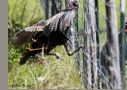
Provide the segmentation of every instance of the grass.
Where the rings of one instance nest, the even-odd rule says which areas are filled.
[[[28,63],[20,67],[18,63],[13,63],[12,70],[11,69],[9,73],[8,71],[8,88],[11,89],[11,88],[14,89],[33,89],[37,87],[36,82],[37,82],[35,76],[35,72],[37,75],[37,77],[43,77],[44,79],[44,83],[43,81],[44,86],[43,87],[41,86],[37,88],[52,89],[50,88],[57,89],[82,89],[81,79],[78,73],[77,72],[75,60],[73,57],[68,57],[67,54],[64,53],[66,52],[60,52],[62,56],[64,59],[63,61],[59,60],[54,57],[50,57],[46,56],[44,61],[43,61],[39,63],[34,63],[26,62]],[[60,50],[60,48],[64,51],[64,48],[58,47]],[[13,88],[12,85],[12,84],[14,84]],[[21,85],[21,87],[17,86],[20,85]],[[25,86],[22,85],[25,84]],[[27,87],[30,86],[32,87]],[[29,60],[31,60],[30,58]],[[19,85],[16,85],[17,84]]]
[[[66,53],[64,48],[62,47],[64,46],[59,46],[54,50],[51,52],[60,53],[64,60],[63,61],[59,60],[52,56],[45,56],[45,59],[40,58],[41,56],[41,54],[36,55],[36,57],[30,58],[26,64],[22,66],[20,66],[18,62],[18,58],[21,57],[21,50],[17,48],[12,48],[8,53],[9,56],[8,61],[9,61],[8,66],[8,89],[43,89],[83,89],[82,84],[81,77],[78,71],[76,66],[76,62],[75,55],[73,57],[69,57]],[[40,5],[39,1],[37,2],[34,0],[27,0],[27,3],[23,18],[22,28],[24,28],[30,24],[31,18],[33,23],[41,19],[44,19],[43,9],[42,8],[40,12]],[[16,0],[8,0],[8,19],[9,24],[8,28],[11,28],[9,32],[12,32],[12,28],[10,24],[12,19],[13,20],[14,20],[17,25],[17,23],[20,24],[21,22],[22,15],[23,9],[24,4],[25,6],[25,0],[18,0],[16,6],[14,13],[13,14],[13,10]],[[100,25],[100,47],[102,48],[107,39],[106,34],[106,22],[104,18],[100,15],[100,21],[99,19]],[[79,12],[79,30],[82,30],[84,27],[84,8],[83,6],[84,2],[83,0],[79,0],[80,5]],[[106,16],[105,9],[105,5],[99,0],[99,11],[105,16]],[[42,76],[43,80],[41,83],[37,82],[35,74],[36,72],[37,78]],[[117,11],[118,21],[118,28],[120,28],[120,15],[119,11]],[[120,2],[121,1],[117,0],[117,7],[120,7]],[[32,18],[35,7],[36,7],[36,13],[35,13],[33,18]],[[16,31],[17,33],[18,29],[18,27]],[[8,37],[11,38],[11,36]],[[10,44],[9,47],[10,49]],[[37,4],[37,8],[36,6]]]

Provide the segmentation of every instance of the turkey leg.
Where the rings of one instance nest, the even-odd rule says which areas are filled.
[[[83,45],[82,45],[74,51],[72,53],[69,47],[69,45],[67,41],[64,45],[65,48],[68,55],[69,56],[71,56],[82,48],[83,48]]]

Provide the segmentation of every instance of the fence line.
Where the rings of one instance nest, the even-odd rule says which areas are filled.
[[[103,7],[99,7],[99,1],[103,3],[106,7],[107,6],[112,9],[119,11],[121,14],[121,27],[120,31],[122,31],[122,52],[121,52],[123,56],[122,57],[122,79],[123,86],[121,87],[124,89],[126,88],[125,77],[125,47],[125,35],[124,31],[125,29],[124,24],[124,20],[126,9],[125,12],[121,12],[123,11],[122,9],[115,7],[110,4],[116,2],[111,2],[107,3],[103,0],[93,0],[95,1],[94,5],[93,2],[89,2],[86,0],[85,1],[82,6],[83,10],[80,7],[78,11],[76,11],[75,26],[74,25],[75,29],[74,35],[75,39],[75,43],[73,43],[69,42],[70,47],[73,48],[73,44],[75,44],[75,48],[77,48],[81,45],[84,45],[84,47],[81,51],[77,52],[76,55],[77,67],[78,71],[81,71],[81,76],[82,84],[84,88],[89,88],[93,89],[96,88],[100,89],[104,88],[113,89],[115,88],[113,84],[108,75],[106,75],[105,74],[106,71],[109,75],[108,68],[100,64],[105,61],[101,58],[101,54],[102,54],[106,57],[108,57],[107,53],[103,50],[100,49],[102,49],[100,44],[101,44],[100,34],[101,34],[99,26],[100,26],[99,19],[100,21],[100,16],[106,21],[112,25],[112,27],[116,28],[118,29],[111,20],[107,19],[109,18],[103,14],[100,10]],[[43,7],[45,10],[45,17],[47,20],[50,16],[51,12],[49,9],[50,9],[49,0],[46,0],[45,4],[43,3],[41,3]],[[28,3],[27,0],[26,1],[23,10],[21,21],[19,29],[23,28],[22,27],[23,18],[25,9]],[[62,8],[61,9],[62,1],[60,0],[58,0],[58,8],[60,12]],[[36,5],[30,22],[31,25],[32,20],[35,15],[36,9],[38,7],[36,3]],[[95,15],[95,17],[94,19],[91,15],[91,14],[89,10],[90,8],[86,7],[87,6],[91,7],[91,9]],[[10,25],[12,28],[14,35],[15,33],[15,27],[11,22]],[[16,5],[17,1],[16,0],[12,15],[11,20],[12,20]],[[86,36],[89,40],[87,43],[89,44],[87,45],[84,44],[86,44],[84,39],[85,39]],[[123,4],[126,4],[122,2],[125,2],[125,0],[121,0],[121,8],[122,8]],[[108,40],[106,36],[105,37],[106,39],[101,40],[104,41],[104,40],[108,42],[108,44],[111,44]],[[94,58],[90,55],[93,55],[93,51],[95,51],[95,54],[96,58]],[[89,72],[86,70],[84,70],[84,67],[88,69],[89,68],[91,72]],[[87,26],[91,31],[90,34],[88,30],[86,30],[86,28]],[[95,26],[94,30],[96,31],[94,32],[92,32],[93,26]],[[92,37],[95,34],[96,39]],[[103,30],[102,32],[106,33],[106,29],[105,31]],[[112,59],[115,57],[110,57],[112,61]],[[10,47],[9,50],[10,52],[10,49],[13,47]],[[97,74],[97,79],[96,77],[95,74]],[[91,46],[87,47],[85,47],[89,45]],[[94,20],[95,19],[95,24],[94,22],[93,24]],[[84,26],[85,24],[86,26],[85,28]],[[85,66],[86,64],[87,62],[87,66]],[[89,66],[90,64],[90,67],[86,67]],[[78,1],[81,2],[81,0]],[[106,65],[108,65],[107,62]],[[88,87],[85,86],[89,85],[88,86]],[[93,81],[96,80],[98,81]],[[120,82],[122,81],[117,81]],[[83,11],[84,9],[84,13]],[[91,21],[92,19],[93,21]],[[85,59],[84,57],[85,55]],[[62,67],[64,67],[63,65]],[[95,68],[95,72],[94,70]],[[103,68],[103,72],[102,70]],[[96,71],[97,69],[97,73]]]

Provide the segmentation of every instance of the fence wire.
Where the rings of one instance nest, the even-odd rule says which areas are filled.
[[[90,47],[88,47],[84,49],[83,49],[81,53],[85,54],[87,56],[88,60],[84,60],[87,62],[92,61],[90,62],[94,64],[98,71],[99,71],[98,76],[100,75],[101,77],[101,88],[109,88],[107,89],[112,88],[114,88],[110,80],[109,79],[110,76],[109,71],[109,64],[106,60],[105,58],[108,57],[108,56],[105,46],[104,46],[107,41],[110,45],[110,41],[109,43],[107,37],[107,32],[106,21],[112,25],[112,27],[117,28],[119,33],[121,33],[120,24],[121,24],[119,19],[117,22],[118,24],[118,26],[117,26],[111,21],[107,18],[106,13],[105,6],[107,6],[114,9],[115,9],[120,15],[121,11],[120,7],[118,9],[118,7],[112,7],[111,4],[109,4],[103,1],[104,0],[99,0],[99,4],[100,2],[101,4],[100,3],[98,7],[99,9],[98,11],[94,4],[92,4],[92,2],[85,0],[86,2],[83,3],[85,6],[84,6],[82,6],[87,8],[85,8],[85,10],[83,10],[79,8],[79,23],[78,21],[79,25],[78,24],[79,28],[79,32],[77,33],[83,32],[84,34],[84,30],[86,33],[86,29],[84,29],[84,26],[87,21],[88,25],[88,27],[91,27],[92,29],[93,24],[91,23],[94,22],[94,17],[92,17],[90,12],[88,7],[87,7],[86,6],[90,6],[92,9],[93,7],[93,11],[92,15],[93,14],[97,12],[99,14],[99,18],[100,26],[99,25],[100,32],[99,37],[100,35],[100,46],[96,41],[94,44],[98,46],[96,47],[99,47],[101,51],[101,57],[102,57],[104,58],[101,58],[101,62],[101,69],[99,68],[94,60],[92,60],[90,55],[89,55],[92,51]],[[95,83],[92,83],[92,81],[90,77],[92,77],[92,73],[90,71],[91,76],[86,76],[84,70],[83,65],[84,65],[82,61],[81,63],[82,67],[81,67],[83,71],[82,72],[82,77],[84,77],[87,79],[82,79],[83,81],[84,87],[87,88],[88,88],[88,82],[89,84],[89,88],[97,88]],[[88,34],[86,34],[90,41],[86,43],[93,43],[94,41],[95,40],[89,32]],[[82,38],[81,36],[79,42],[80,46],[82,43],[83,45],[85,44],[84,39],[85,38],[81,34]],[[93,33],[98,33],[98,31],[95,27],[95,32]],[[119,5],[118,4],[118,1],[116,6],[121,6],[119,1]],[[121,19],[119,18],[121,18],[117,13],[117,18]],[[90,50],[89,54],[88,52],[87,54],[87,50]],[[97,58],[97,62],[98,60],[99,62],[100,58]],[[116,81],[121,83],[123,81]],[[88,19],[86,20],[85,20],[86,22],[84,22],[84,19]],[[116,2],[109,2],[112,3],[116,3]],[[113,58],[115,57],[111,57],[111,61],[112,59]],[[91,19],[89,18],[93,18],[93,21]],[[86,15],[86,18],[83,17]],[[103,11],[102,13],[102,9],[103,7]],[[121,54],[119,54],[120,56],[121,58]],[[77,35],[76,33],[75,37]],[[120,35],[119,38],[121,38]],[[102,25],[103,23],[103,26],[100,25]],[[121,59],[120,62],[122,61]],[[90,15],[91,17],[89,17]],[[83,27],[82,25],[83,23]],[[85,45],[84,47],[86,47]],[[119,71],[118,73],[120,73]],[[103,6],[100,6],[101,5]],[[84,11],[86,12],[83,12]]]
[[[103,0],[98,0],[99,4],[97,9],[93,3],[94,2],[89,2],[86,0],[78,0],[78,2],[80,5],[79,9],[78,10],[78,18],[75,20],[78,20],[78,27],[75,23],[72,27],[70,31],[70,40],[69,44],[72,51],[78,47],[76,46],[84,45],[84,48],[75,54],[77,55],[76,60],[78,64],[77,63],[78,72],[81,72],[81,76],[82,84],[83,87],[89,89],[95,89],[99,88],[108,89],[114,89],[114,85],[113,85],[111,80],[110,79],[109,69],[109,65],[108,61],[106,61],[105,57],[111,58],[111,60],[115,57],[108,57],[107,50],[105,47],[107,42],[110,44],[108,41],[107,32],[107,26],[106,21],[112,25],[112,27],[117,28],[119,33],[120,31],[121,33],[121,27],[120,29],[121,24],[119,19],[121,19],[120,15],[122,11],[121,10],[120,5],[120,1],[107,3]],[[10,35],[10,40],[8,41],[10,45],[14,38],[14,34],[24,27],[22,27],[22,24],[31,25],[34,18],[35,17],[39,17],[38,21],[39,19],[40,21],[43,13],[44,11],[45,12],[45,17],[47,14],[46,14],[48,10],[48,14],[49,16],[50,18],[53,14],[51,10],[52,8],[52,1],[50,0],[48,0],[48,9],[46,6],[46,0],[39,0],[41,1],[36,0],[36,4],[34,8],[32,8],[31,13],[31,14],[28,19],[23,17],[25,14],[25,9],[27,8],[28,0],[22,0],[22,6],[24,3],[24,7],[22,7],[22,13],[18,15],[20,15],[21,21],[16,21],[20,24],[16,26],[15,27],[15,23],[13,23],[14,16],[13,15],[15,11],[16,5],[18,1],[15,2],[14,8],[11,17],[9,17],[10,21],[8,25],[13,30],[13,34]],[[118,26],[114,25],[114,23],[108,19],[106,15],[106,11],[105,6],[107,6],[116,10],[117,12],[117,16],[118,20],[117,22]],[[60,8],[64,9],[67,8],[64,4],[68,4],[64,2],[63,3],[63,0],[61,4],[60,0],[54,0],[56,5],[56,9],[61,10]],[[99,31],[98,31],[95,17],[97,17],[96,15],[91,16],[91,14],[96,14],[94,13],[98,13],[99,17]],[[100,42],[99,40],[100,44],[98,43],[96,38],[99,32]],[[117,5],[117,7],[115,7],[111,6],[111,3],[116,3]],[[98,58],[97,56],[98,52],[100,52],[101,56],[101,58]],[[87,6],[91,7],[91,10],[93,10],[93,12],[90,12],[90,10]],[[27,20],[28,21],[27,23],[23,23],[23,20]],[[76,28],[79,30],[75,31],[74,32],[74,27],[76,30]],[[99,65],[98,63],[101,59],[101,63]],[[100,51],[97,51],[98,49],[96,48],[100,48]],[[123,82],[121,81],[116,81],[121,83]],[[98,80],[100,76],[101,78],[102,79]],[[11,48],[13,47],[9,47],[9,51]],[[42,8],[42,6],[44,10],[43,12]],[[90,30],[85,30],[88,28]],[[91,58],[92,54],[94,56]],[[90,41],[85,41],[85,40],[89,40]],[[121,58],[121,54],[119,54],[120,56]],[[123,72],[121,71],[122,72],[117,72],[119,73]],[[126,13],[127,11],[127,10],[125,11]],[[100,87],[99,85],[100,82]]]

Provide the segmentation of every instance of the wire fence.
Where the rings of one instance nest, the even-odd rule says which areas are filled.
[[[119,76],[117,78],[116,76],[113,82],[112,80],[111,73],[115,71],[111,70],[112,68],[116,68],[115,65],[113,65],[111,64],[115,62],[112,62],[113,58],[119,58],[115,55],[111,56],[109,54],[107,42],[109,45],[113,42],[107,41],[112,39],[111,37],[107,37],[109,33],[110,34],[113,36],[114,35],[107,30],[108,28],[109,30],[108,23],[112,24],[111,25],[111,27],[115,28],[116,32],[118,29],[117,35],[119,31],[120,33],[118,36],[119,43],[118,41],[117,44],[122,45],[121,40],[123,41],[124,49],[122,52],[126,53],[125,52],[125,28],[122,29],[122,25],[126,25],[124,23],[120,23],[120,21],[119,20],[114,23],[113,22],[111,18],[117,17],[118,18],[123,22],[124,20],[122,16],[123,13],[121,7],[120,9],[120,2],[121,4],[121,6],[125,6],[125,3],[121,3],[121,2],[125,2],[123,1],[119,2],[111,1],[110,0],[106,2],[102,0],[91,1],[89,0],[85,0],[83,4],[84,4],[84,10],[82,10],[79,7],[79,22],[78,20],[79,26],[79,31],[77,34],[81,33],[82,32],[86,34],[79,38],[81,39],[82,37],[82,41],[80,40],[77,42],[81,45],[82,43],[84,46],[84,48],[81,53],[83,53],[83,61],[80,61],[81,67],[82,76],[83,84],[84,88],[99,88],[97,89],[104,88],[121,88],[121,86],[120,85],[124,86],[122,88],[125,88],[125,56],[122,54],[118,54],[120,55],[120,62],[119,59],[115,61],[119,70],[117,71],[116,69],[116,73],[117,75],[119,72]],[[105,11],[109,8],[113,9],[117,11],[117,13],[121,14],[121,18],[119,14],[114,14],[114,16],[109,18],[107,14],[111,14]],[[120,75],[121,71],[123,75],[124,72],[124,74],[122,77],[124,78],[124,82],[122,79],[121,81]],[[122,59],[124,63],[120,66]],[[112,5],[113,3],[118,5],[117,6],[113,5],[115,6]],[[120,36],[121,34],[122,33],[123,38]],[[99,5],[98,2],[102,3],[100,5]],[[103,8],[103,13],[102,11],[101,7],[102,8]],[[124,68],[124,70],[122,69],[119,68]],[[120,46],[117,48],[121,48]],[[115,49],[112,50],[116,51]],[[100,6],[101,5],[103,6],[100,7]],[[83,26],[80,25],[84,24],[83,25]],[[119,8],[117,7],[118,6],[119,6]],[[125,15],[125,10],[124,13]],[[121,24],[121,29],[120,27]],[[85,19],[85,23],[84,21]],[[107,25],[106,23],[107,21]]]
[[[70,35],[70,40],[69,44],[72,51],[77,48],[81,45],[85,45],[83,49],[76,53],[77,71],[81,73],[82,86],[87,89],[112,89],[121,88],[125,89],[126,88],[125,77],[125,48],[126,50],[125,41],[125,26],[124,21],[125,13],[127,13],[127,10],[123,11],[125,4],[125,0],[118,1],[112,0],[77,0],[80,5],[80,6],[77,12],[76,10],[75,24],[71,26]],[[57,13],[66,8],[68,8],[68,2],[67,0],[63,1],[59,0],[39,0],[41,1],[36,0],[36,3],[41,2],[40,6],[39,7],[37,3],[34,8],[31,9],[31,17],[33,18],[24,18],[25,13],[24,13],[26,8],[27,8],[28,1],[27,0],[23,0],[21,4],[23,5],[20,15],[21,21],[16,21],[20,24],[16,26],[13,22],[13,13],[15,12],[15,8],[18,1],[16,1],[14,7],[13,12],[10,18],[12,18],[10,20],[9,27],[12,28],[13,32],[14,33],[9,36],[14,36],[14,34],[24,27],[22,27],[22,24],[26,24],[27,26],[33,23],[32,21],[34,18],[39,16],[39,20],[41,20],[41,16],[44,11],[45,13],[45,18],[47,19]],[[108,10],[114,13],[115,13],[113,17],[108,17]],[[13,37],[9,39],[9,44],[11,44],[11,41],[15,38]],[[28,22],[27,23],[23,23],[23,19],[27,20]],[[113,36],[114,34],[112,33],[115,33],[116,39],[114,40]],[[114,30],[115,28],[116,30],[110,33],[109,29],[110,30]],[[116,42],[114,43],[118,45],[112,46],[110,45],[115,45],[111,42]],[[113,55],[112,52],[117,52]],[[42,8],[43,6],[44,10],[43,12]],[[114,17],[115,21],[112,21]],[[9,51],[11,48],[13,47],[9,47]],[[117,50],[116,48],[114,49],[113,47],[117,47]],[[113,48],[108,47],[110,46],[112,47]],[[110,49],[112,50],[110,53]],[[115,62],[114,64],[114,60],[116,60]],[[119,35],[117,34],[120,33]]]

